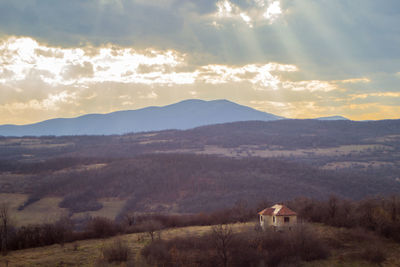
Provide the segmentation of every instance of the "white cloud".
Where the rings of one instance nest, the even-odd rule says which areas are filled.
[[[221,0],[216,3],[217,9],[217,15],[220,17],[231,17],[237,12],[238,8],[238,7],[233,4],[228,0]]]
[[[151,49],[139,50],[123,47],[107,45],[102,47],[85,46],[78,48],[65,48],[46,45],[29,38],[11,37],[0,43],[0,121],[9,123],[17,121],[24,123],[46,119],[56,116],[73,116],[91,112],[109,112],[122,109],[142,107],[156,103],[165,104],[190,97],[209,98],[228,98],[232,91],[244,98],[259,99],[263,101],[274,95],[290,96],[291,100],[274,99],[264,103],[265,107],[261,109],[272,112],[278,110],[280,115],[293,114],[290,110],[295,106],[283,103],[293,101],[295,95],[314,95],[318,92],[325,93],[337,90],[344,90],[340,86],[350,83],[368,83],[370,78],[359,78],[329,81],[313,80],[291,80],[300,70],[296,65],[273,62],[246,64],[240,65],[212,64],[191,66],[185,54],[174,50],[159,50]],[[315,101],[315,97],[311,98],[308,103]],[[253,107],[260,107],[253,103]]]
[[[381,97],[396,98],[400,98],[400,92],[377,92],[373,93],[357,94],[351,94],[350,96],[352,100],[357,99],[365,99],[369,97]]]
[[[74,103],[76,97],[76,93],[72,92],[63,91],[55,94],[50,94],[46,99],[40,100],[36,99],[32,99],[26,102],[18,102],[8,103],[0,107],[10,110],[8,111],[29,110],[39,110],[43,111],[54,110],[56,111],[60,109],[60,104],[63,103],[70,104]]]
[[[182,71],[187,65],[184,54],[172,50],[160,51],[151,49],[139,51],[129,48],[107,46],[99,48],[67,48],[49,47],[30,38],[21,38],[11,37],[3,42],[0,46],[0,67],[0,72],[3,83],[10,84],[27,79],[31,75],[35,75],[50,86],[58,86],[63,85],[84,87],[94,83],[112,82],[170,86],[174,85],[193,84],[199,81],[211,84],[218,84],[230,82],[241,82],[246,81],[258,86],[266,88],[278,89],[279,78],[273,72],[289,72],[298,71],[296,66],[276,63],[258,64],[249,64],[241,66],[215,65],[209,65],[201,66],[192,71]]]
[[[339,89],[338,88],[334,83],[326,81],[312,80],[308,81],[300,81],[296,82],[290,81],[286,81],[282,83],[282,87],[286,89],[289,89],[293,91],[306,91],[313,92],[320,91],[327,92],[335,90]]]
[[[240,66],[234,66],[215,64],[200,66],[190,71],[181,71],[189,65],[186,61],[186,55],[173,50],[162,51],[151,49],[140,51],[129,48],[110,46],[95,48],[91,47],[71,48],[50,47],[30,38],[21,38],[11,37],[0,44],[0,78],[3,84],[11,85],[34,76],[51,86],[73,86],[84,88],[96,83],[113,82],[163,86],[184,85],[190,85],[200,82],[208,84],[240,83],[245,82],[252,84],[255,90],[277,90],[281,88],[297,91],[331,91],[337,89],[336,82],[348,83],[369,82],[367,78],[345,80],[333,82],[313,80],[309,81],[285,81],[280,73],[295,72],[299,70],[295,65],[281,64],[273,62],[264,64],[248,64]],[[231,10],[230,5],[225,1],[223,5],[227,11]]]
[[[274,23],[283,13],[279,0],[250,0],[248,1],[250,4],[248,8],[241,8],[233,3],[229,0],[219,0],[216,4],[217,8],[217,12],[213,16],[217,19],[234,19],[242,21],[246,24],[251,28],[253,27],[255,23],[261,23],[266,22],[270,24]],[[213,25],[217,27],[221,26],[214,20]]]
[[[271,2],[266,11],[263,15],[270,23],[272,23],[277,19],[279,18],[282,13],[281,7],[279,1],[274,1],[272,2]]]
[[[178,74],[170,73],[164,75],[163,71],[142,74],[137,71],[139,65],[156,66],[166,66],[175,67],[184,65],[184,55],[171,50],[160,51],[149,49],[140,52],[130,48],[114,47],[109,46],[96,49],[94,53],[83,48],[65,48],[51,47],[41,44],[30,38],[21,38],[11,37],[0,44],[0,75],[6,72],[13,74],[3,77],[7,75],[1,75],[1,81],[4,83],[8,81],[18,81],[26,79],[33,70],[41,72],[41,78],[47,83],[53,85],[70,85],[76,83],[84,83],[111,81],[126,82],[136,82],[148,84],[155,83],[178,83],[191,81],[187,74],[180,73]]]
[[[352,79],[348,79],[339,81],[339,82],[344,83],[352,83],[350,84],[359,83],[368,83],[372,81],[368,78],[354,78]]]

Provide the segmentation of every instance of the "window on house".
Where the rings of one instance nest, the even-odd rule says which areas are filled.
[[[290,218],[288,217],[284,217],[284,222],[286,223],[290,222]]]
[[[275,224],[275,216],[273,216],[273,221]]]

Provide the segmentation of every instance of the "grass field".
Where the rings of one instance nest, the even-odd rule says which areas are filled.
[[[29,205],[21,211],[17,208],[27,200],[28,195],[24,194],[16,194],[0,193],[0,203],[6,203],[9,207],[12,221],[14,225],[19,226],[34,224],[51,223],[68,214],[68,209],[57,207],[62,198],[58,197],[47,197],[40,199],[40,200]],[[72,218],[78,218],[84,216],[105,217],[113,220],[121,209],[125,203],[125,200],[114,198],[107,198],[98,200],[103,204],[103,208],[97,211],[75,213]]]
[[[202,154],[218,155],[241,158],[242,157],[252,156],[269,158],[270,157],[296,157],[319,156],[343,156],[353,154],[359,154],[369,152],[374,150],[385,151],[392,151],[391,147],[383,145],[378,145],[372,144],[370,145],[347,145],[329,148],[322,148],[300,149],[287,150],[275,149],[262,149],[258,146],[252,146],[248,145],[244,146],[240,146],[235,148],[227,148],[216,146],[205,146],[203,150],[199,151],[194,150],[182,151],[173,151],[176,152],[188,152]]]
[[[79,241],[72,243],[68,243],[63,246],[57,244],[50,246],[10,252],[8,256],[0,256],[0,267],[6,266],[6,262],[8,262],[8,266],[46,266],[50,267],[57,266],[95,266],[96,261],[101,257],[101,248],[114,241],[114,239],[119,238],[127,242],[132,252],[132,256],[136,262],[143,266],[144,262],[140,257],[140,251],[150,240],[149,236],[143,233],[139,233],[104,239],[98,239]],[[167,239],[188,234],[196,234],[200,235],[210,230],[211,226],[206,226],[202,227],[191,227],[172,229],[162,231],[161,238],[165,238]],[[238,224],[234,227],[238,229]]]
[[[131,260],[135,262],[137,266],[147,266],[145,262],[140,255],[140,251],[150,240],[148,235],[144,233],[139,233],[104,239],[97,239],[80,241],[72,243],[68,243],[63,246],[58,245],[10,252],[8,256],[0,256],[0,266],[33,266],[97,266],[96,262],[101,256],[101,249],[112,242],[117,238],[119,238],[127,242],[131,250]],[[387,253],[387,260],[381,265],[375,265],[362,260],[354,256],[366,245],[372,240],[367,240],[355,241],[348,238],[349,234],[349,230],[330,227],[319,225],[313,225],[316,231],[329,243],[333,243],[332,255],[327,260],[304,263],[306,267],[324,266],[400,266],[400,245],[385,239],[378,237],[374,238],[375,245],[383,247]],[[164,230],[161,233],[161,239],[167,239],[189,235],[201,235],[210,231],[212,226],[197,226]],[[233,231],[241,231],[243,228],[254,227],[254,223],[249,223],[245,224],[232,224]],[[111,266],[127,266],[125,265],[108,265]]]
[[[53,197],[46,197],[38,201],[31,204],[21,211],[18,210],[18,207],[24,203],[29,195],[21,194],[8,194],[2,193],[0,196],[0,203],[4,203],[8,204],[10,211],[12,221],[14,225],[19,226],[31,224],[36,224],[53,222],[57,220],[62,216],[67,214],[67,210],[62,208],[58,208],[58,204],[61,200],[61,198]]]

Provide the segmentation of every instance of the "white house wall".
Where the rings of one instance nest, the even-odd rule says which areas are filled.
[[[286,227],[293,226],[297,224],[297,216],[275,216],[275,222],[273,222],[273,216],[265,215],[260,215],[260,226],[264,228],[269,226],[282,227]],[[289,217],[290,219],[291,220],[287,223],[284,222],[284,217]]]

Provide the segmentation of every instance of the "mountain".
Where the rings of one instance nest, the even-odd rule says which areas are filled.
[[[53,135],[57,136],[68,135],[100,135],[121,134],[133,132],[155,131],[169,129],[179,129],[183,130],[205,125],[242,121],[255,121],[253,120],[268,121],[282,119],[282,117],[260,111],[225,100],[221,100],[205,101],[192,99],[161,107],[151,107],[135,110],[121,111],[105,114],[90,114],[74,118],[59,118],[28,125],[4,125],[0,126],[0,136],[34,136]]]
[[[327,116],[329,117],[324,117],[314,118],[317,120],[350,120],[342,116]]]

